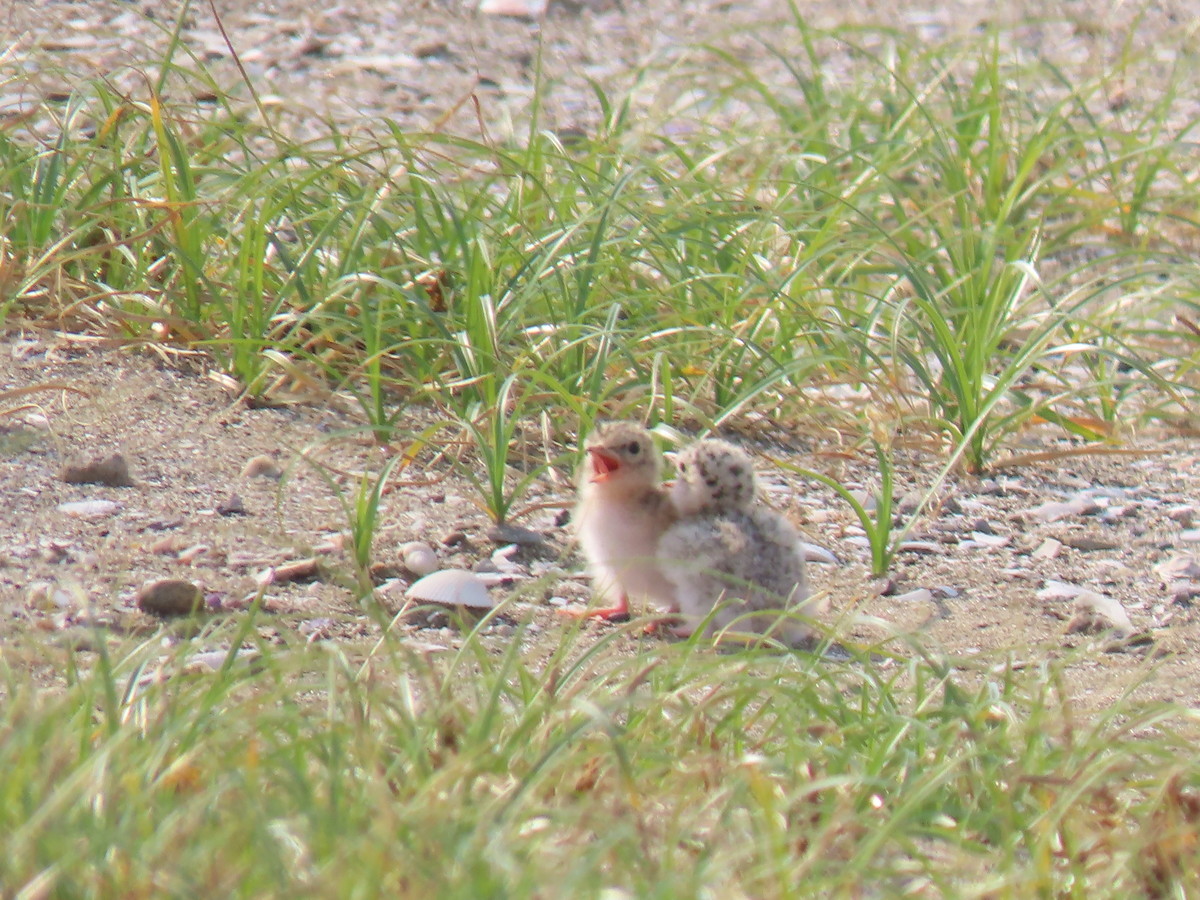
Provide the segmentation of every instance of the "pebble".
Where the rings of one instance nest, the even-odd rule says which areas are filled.
[[[1075,614],[1067,625],[1066,634],[1083,633],[1092,634],[1110,631],[1120,638],[1131,637],[1136,631],[1127,613],[1118,600],[1095,592],[1084,590],[1074,599]]]
[[[1031,554],[1031,558],[1042,560],[1051,560],[1057,558],[1060,554],[1064,544],[1053,538],[1046,538]]]
[[[897,551],[919,554],[934,554],[940,552],[941,547],[938,543],[934,542],[919,540],[908,540],[901,541],[897,547]]]
[[[469,541],[466,533],[460,530],[456,530],[447,534],[441,541],[444,546],[449,547],[469,546]]]
[[[1189,529],[1180,532],[1179,539],[1182,541],[1191,543],[1200,542],[1200,529]]]
[[[1195,520],[1196,510],[1194,506],[1188,505],[1177,505],[1166,510],[1167,517],[1173,521],[1178,523],[1185,528],[1190,528]]]
[[[301,621],[297,627],[300,634],[306,637],[309,643],[320,640],[327,640],[333,637],[334,620],[328,617],[318,617]]]
[[[265,478],[277,480],[284,474],[270,455],[260,455],[250,459],[243,468],[241,474],[242,478]]]
[[[1200,596],[1200,583],[1196,582],[1177,582],[1171,586],[1172,594],[1172,602],[1179,605],[1188,606],[1192,605],[1192,601]]]
[[[204,595],[200,587],[188,581],[180,579],[162,579],[143,585],[136,594],[137,607],[147,614],[159,616],[182,616],[191,615],[204,607]]]
[[[204,652],[196,654],[187,659],[182,669],[184,674],[211,674],[221,671],[229,656],[228,651],[222,650]],[[238,649],[234,655],[233,665],[237,667],[252,667],[253,663],[259,658],[260,652],[255,649]]]
[[[1009,536],[1003,536],[977,531],[973,531],[969,540],[959,543],[963,548],[978,547],[991,549],[1005,546],[1010,543],[1011,539]]]
[[[954,587],[946,585],[933,587],[932,592],[933,597],[940,599],[953,599],[960,596],[960,590]]]
[[[216,506],[217,513],[222,516],[245,515],[246,511],[241,497],[236,492],[232,492],[227,498]]]
[[[61,503],[57,508],[60,513],[77,518],[90,519],[106,518],[115,514],[120,510],[120,504],[107,500],[87,500]]]
[[[497,544],[513,544],[533,546],[537,546],[545,542],[545,537],[543,533],[509,523],[501,523],[490,527],[486,533],[487,538]]]
[[[1185,580],[1200,579],[1200,564],[1194,555],[1176,555],[1154,567],[1155,574],[1166,584],[1177,580]]]
[[[1049,501],[1027,512],[1029,516],[1041,522],[1049,524],[1069,517],[1093,514],[1100,510],[1100,506],[1092,498],[1082,495],[1078,495],[1064,502],[1054,501]]]
[[[1062,538],[1063,543],[1072,548],[1084,552],[1106,551],[1118,549],[1119,544],[1111,540],[1087,535],[1067,535]]]
[[[59,474],[62,481],[73,484],[94,484],[115,487],[126,487],[134,485],[126,460],[121,454],[115,453],[107,457],[81,464],[66,465]]]
[[[149,552],[158,555],[174,555],[179,552],[180,539],[173,535],[167,535],[151,543],[147,548]]]
[[[934,596],[931,590],[924,588],[920,588],[900,594],[895,595],[891,598],[896,602],[901,603],[929,603],[933,602]]]

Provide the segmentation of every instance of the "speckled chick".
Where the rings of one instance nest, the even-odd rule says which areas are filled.
[[[659,539],[678,517],[661,480],[661,458],[649,433],[642,426],[625,420],[601,424],[585,441],[586,456],[579,474],[579,499],[572,520],[592,576],[594,596],[609,598],[613,606],[586,611],[585,616],[613,619],[628,616],[630,596],[645,598],[674,610],[673,589],[658,566],[657,551]]]
[[[678,475],[670,495],[680,519],[664,533],[659,543],[660,567],[673,588],[678,610],[685,624],[676,633],[689,634],[719,605],[709,625],[710,632],[732,625],[734,630],[769,634],[785,644],[799,645],[811,640],[811,630],[803,623],[776,615],[746,615],[759,611],[798,610],[808,597],[804,558],[798,535],[787,520],[772,510],[756,503],[757,489],[752,460],[745,451],[725,441],[708,438],[681,451],[676,458]]]

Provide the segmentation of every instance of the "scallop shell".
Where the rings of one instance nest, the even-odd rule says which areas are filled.
[[[401,547],[402,561],[406,569],[418,576],[427,576],[436,571],[439,565],[438,557],[432,547],[423,542],[413,541],[405,544]]]
[[[494,605],[485,585],[474,573],[460,569],[448,569],[434,572],[420,579],[409,588],[405,595],[408,599],[450,607],[465,607],[477,609],[491,609]]]

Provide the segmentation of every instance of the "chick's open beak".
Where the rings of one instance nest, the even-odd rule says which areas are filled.
[[[616,471],[621,467],[618,459],[610,454],[598,448],[587,448],[587,452],[591,458],[593,474],[590,481],[594,483],[605,481]]]

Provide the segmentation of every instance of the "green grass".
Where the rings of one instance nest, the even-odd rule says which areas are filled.
[[[911,661],[886,666],[864,659],[841,663],[764,649],[717,653],[696,643],[631,647],[638,625],[592,643],[569,631],[555,637],[488,638],[485,623],[455,650],[428,657],[387,636],[364,658],[333,647],[263,645],[254,668],[230,663],[218,673],[186,674],[187,645],[160,661],[158,644],[109,644],[108,658],[86,673],[73,670],[66,689],[39,689],[11,667],[5,673],[0,749],[0,829],[6,835],[0,880],[16,896],[382,896],[498,897],[701,896],[1137,896],[1195,866],[1199,772],[1190,750],[1195,724],[1187,714],[1120,703],[1086,718],[1073,713],[1053,667],[991,675],[904,653]],[[218,626],[208,640],[238,642],[250,632],[244,623],[237,635]]]
[[[160,74],[128,97],[95,80],[39,111],[43,137],[15,119],[0,125],[0,320],[90,329],[142,344],[201,346],[252,396],[338,392],[374,441],[457,461],[493,519],[511,518],[546,467],[572,468],[577,437],[602,416],[632,416],[694,432],[763,415],[799,432],[834,430],[881,471],[874,513],[845,491],[870,539],[873,570],[886,571],[898,537],[890,510],[897,466],[880,415],[939,453],[943,472],[988,469],[1030,422],[1048,423],[1079,444],[1120,440],[1144,423],[1194,421],[1200,341],[1182,322],[1199,321],[1193,123],[1175,117],[1197,74],[1186,56],[1150,96],[1110,103],[1121,83],[1150,65],[1131,51],[1097,80],[1006,54],[1001,34],[925,44],[883,27],[820,33],[798,16],[758,36],[764,59],[785,73],[770,84],[744,57],[698,47],[661,74],[668,103],[596,93],[602,119],[586,139],[565,145],[532,114],[527,132],[506,143],[407,132],[392,123],[329,124],[321,138],[299,143],[236,101],[250,85],[218,85],[177,39],[143,66]],[[105,643],[107,654],[58,685],[43,687],[11,645],[0,658],[0,892],[5,896],[816,897],[928,896],[1001,897],[1189,896],[1200,851],[1193,713],[1120,701],[1100,713],[1075,714],[1055,666],[1006,671],[892,646],[893,663],[646,642],[630,629],[590,643],[574,631],[496,640],[481,628],[457,651],[427,657],[386,635],[368,659],[337,646],[263,645],[258,665],[187,675],[185,642],[157,676],[159,644]],[[378,497],[396,461],[343,496],[360,590],[367,592]],[[253,643],[249,618],[207,635],[224,647]],[[215,104],[187,105],[172,84],[203,86]],[[844,51],[850,70],[834,80],[821,63],[830,50]]]

